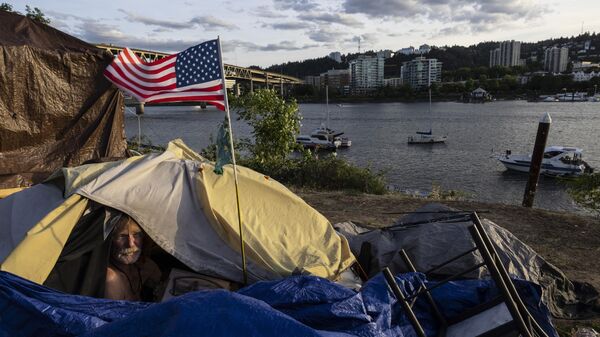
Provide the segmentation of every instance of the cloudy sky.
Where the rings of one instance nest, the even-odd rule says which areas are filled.
[[[424,43],[432,45],[467,45],[483,41],[513,39],[530,42],[553,37],[576,35],[583,30],[600,32],[600,0],[543,1],[533,0],[267,0],[224,1],[164,0],[106,0],[102,1],[80,0],[35,0],[19,1],[1,0],[13,5],[14,9],[23,12],[26,4],[40,8],[52,21],[53,26],[92,43],[104,43],[169,52],[177,52],[202,41],[220,36],[223,44],[225,62],[243,66],[254,65],[267,66],[278,63],[321,57],[333,51],[344,53],[357,51],[359,38],[362,50],[398,49],[412,45],[417,47]]]

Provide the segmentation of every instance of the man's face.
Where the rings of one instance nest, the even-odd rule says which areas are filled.
[[[133,264],[140,258],[143,241],[143,235],[142,230],[134,220],[126,216],[125,219],[121,220],[114,230],[112,237],[112,243],[111,256],[117,261],[123,264]]]

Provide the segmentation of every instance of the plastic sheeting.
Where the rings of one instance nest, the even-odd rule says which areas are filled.
[[[35,284],[7,273],[0,273],[0,336],[34,336],[41,332],[46,336],[179,336],[188,335],[229,336],[416,336],[402,310],[391,294],[381,275],[374,277],[357,293],[325,279],[308,276],[295,276],[278,281],[260,282],[234,293],[221,290],[192,292],[163,303],[152,304],[137,302],[115,301],[63,294]],[[432,294],[444,315],[450,317],[468,308],[494,298],[499,292],[488,280],[470,280],[449,283],[434,290]],[[547,309],[540,302],[540,288],[526,281],[517,281],[516,286],[531,313],[550,336],[558,336],[551,325]],[[429,336],[437,334],[437,324],[425,299],[416,301],[414,311]],[[404,292],[411,293],[417,286],[422,274],[400,274],[395,278]]]
[[[18,14],[0,11],[0,188],[21,187],[41,182],[59,167],[79,165],[90,159],[124,156],[126,148],[123,111],[124,106],[122,94],[103,77],[102,71],[114,59],[109,53],[48,26]]]
[[[403,217],[390,227],[372,230],[347,222],[333,225],[346,237],[354,254],[359,257],[363,243],[369,242],[372,248],[370,261],[360,261],[364,268],[373,276],[383,267],[388,266],[394,273],[409,272],[398,253],[402,248],[406,251],[418,271],[425,271],[441,264],[451,258],[469,250],[475,246],[467,228],[472,225],[468,212],[461,213],[444,205],[432,203],[421,207],[413,213]],[[541,285],[543,289],[543,298],[554,317],[571,319],[576,318],[581,319],[597,317],[600,313],[600,304],[598,292],[589,284],[571,281],[557,268],[540,256],[530,247],[521,241],[506,229],[486,219],[481,219],[486,232],[495,246],[501,260],[511,276]],[[472,253],[435,271],[442,277],[455,274],[483,261],[479,254]],[[467,275],[467,277],[480,278],[486,274],[484,267]]]

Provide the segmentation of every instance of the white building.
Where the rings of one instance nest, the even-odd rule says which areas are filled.
[[[341,53],[339,52],[332,52],[327,56],[331,59],[339,63],[343,62],[342,61],[341,57]]]
[[[432,83],[437,82],[441,82],[442,62],[432,58],[428,59],[424,57],[418,57],[411,61],[404,62],[401,68],[402,79],[404,84],[407,84],[416,89],[426,88]]]
[[[403,54],[406,55],[411,55],[415,53],[415,48],[412,46],[411,46],[407,48],[403,48],[397,51],[397,53]]]
[[[393,57],[393,51],[389,50],[382,50],[376,53],[379,57],[380,55],[382,56],[386,59]]]
[[[397,87],[402,86],[403,82],[401,77],[397,77],[399,78],[392,78],[384,79],[384,86]]]
[[[544,69],[550,72],[555,73],[561,73],[566,71],[568,62],[568,48],[564,47],[559,48],[557,47],[553,47],[545,49]]]
[[[573,81],[577,82],[588,81],[595,77],[600,77],[600,71],[598,72],[593,71],[591,72],[587,73],[583,71],[572,72],[573,77]]]
[[[520,56],[521,42],[512,40],[508,41],[501,42],[499,48],[494,49],[490,51],[490,67],[499,65],[500,66],[511,67],[519,65]]]
[[[589,61],[574,61],[572,64],[572,70],[573,72],[584,71],[595,67],[600,68],[600,64],[598,63],[593,63]]]
[[[376,57],[364,55],[359,55],[357,58],[349,62],[350,80],[350,87],[353,94],[362,94],[376,89],[383,86],[384,72],[384,59],[381,55]]]

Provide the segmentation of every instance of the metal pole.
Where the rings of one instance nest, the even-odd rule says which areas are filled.
[[[140,102],[136,107],[136,113],[138,121],[138,145],[137,149],[139,153],[141,150],[141,117],[144,113],[144,102]]]
[[[522,206],[531,208],[533,205],[538,182],[545,148],[550,127],[552,120],[548,112],[540,120],[539,124],[532,156],[529,173],[529,178],[526,187],[523,199]]]
[[[388,285],[391,289],[397,300],[398,300],[405,311],[416,333],[420,337],[426,337],[425,333],[411,308],[407,302],[401,290],[395,280],[389,269],[390,268],[385,267],[383,271],[384,276]]]
[[[495,261],[485,245],[481,236],[475,225],[470,225],[468,229],[484,261],[493,280],[496,284],[503,297],[504,302],[515,322],[521,334],[525,337],[532,337],[532,336],[518,308],[499,271],[495,267]]]
[[[229,126],[229,137],[230,143],[234,177],[238,221],[238,225],[240,240],[240,251],[242,258],[243,282],[246,286],[248,277],[247,276],[246,261],[245,248],[241,215],[239,192],[239,186],[238,182],[236,161],[233,140],[233,136],[230,112],[228,102],[227,90],[225,81],[225,77],[221,47],[220,37],[217,38],[218,44],[218,53],[221,65],[221,74],[223,83],[224,97],[224,104]]]

